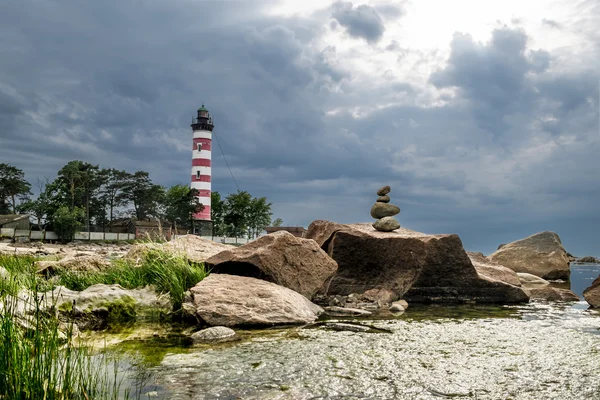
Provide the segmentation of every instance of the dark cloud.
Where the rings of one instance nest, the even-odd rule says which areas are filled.
[[[355,38],[360,38],[364,39],[369,43],[375,43],[379,41],[383,35],[385,27],[381,17],[376,9],[368,5],[361,5],[355,8],[351,2],[344,2],[340,1],[332,5],[332,17],[339,22],[339,24],[345,27],[349,35]],[[390,7],[387,12],[394,8]]]
[[[573,251],[592,252],[590,226],[598,226],[598,119],[597,76],[583,63],[576,69],[561,68],[561,54],[530,48],[526,32],[507,28],[496,30],[488,43],[478,43],[465,33],[454,36],[445,65],[431,75],[427,88],[395,72],[383,70],[366,76],[340,55],[334,43],[323,43],[330,16],[351,35],[376,44],[385,32],[382,20],[393,17],[394,9],[338,3],[315,16],[284,18],[265,15],[265,2],[148,2],[142,6],[115,0],[100,2],[47,2],[42,8],[34,0],[24,0],[3,7],[0,23],[0,159],[24,168],[29,181],[52,175],[70,159],[81,159],[109,167],[149,171],[155,181],[164,185],[188,182],[190,171],[191,118],[196,108],[205,102],[215,120],[215,133],[241,188],[273,201],[275,217],[282,217],[287,224],[305,226],[318,217],[346,222],[371,220],[368,213],[379,185],[391,184],[393,202],[400,205],[402,226],[428,232],[458,232],[468,248],[488,252],[501,243],[547,229],[556,230]],[[216,143],[213,152],[213,189],[225,194],[236,190]],[[406,52],[418,62],[429,62],[439,56],[402,47],[392,40],[387,51]]]

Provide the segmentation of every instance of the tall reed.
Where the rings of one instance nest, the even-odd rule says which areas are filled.
[[[95,353],[77,341],[74,323],[61,323],[56,315],[45,312],[42,306],[43,299],[35,292],[31,298],[33,312],[29,315],[18,310],[19,298],[5,293],[1,293],[0,308],[0,400],[38,400],[99,399],[140,398],[140,392],[121,387],[123,371],[119,371],[119,360],[106,352]]]

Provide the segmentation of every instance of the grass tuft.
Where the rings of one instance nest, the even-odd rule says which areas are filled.
[[[207,274],[203,265],[190,262],[187,257],[170,253],[157,248],[149,248],[140,266],[136,265],[131,261],[125,260],[115,260],[108,269],[98,272],[80,272],[63,270],[58,272],[59,276],[58,284],[62,285],[72,290],[80,291],[92,285],[101,283],[106,284],[118,284],[127,289],[139,288],[152,285],[161,293],[169,293],[175,310],[181,307],[186,291],[202,280]]]

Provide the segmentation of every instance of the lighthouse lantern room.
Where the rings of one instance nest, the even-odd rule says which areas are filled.
[[[191,188],[198,190],[197,196],[198,202],[204,206],[203,210],[193,215],[194,225],[194,233],[204,236],[212,236],[211,205],[211,159],[212,133],[214,126],[208,110],[203,106],[197,110],[197,116],[193,118],[191,126],[193,131]]]

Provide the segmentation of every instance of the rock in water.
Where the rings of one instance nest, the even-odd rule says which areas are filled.
[[[537,288],[550,285],[550,282],[539,277],[531,274],[525,273],[517,273],[522,286],[526,288]]]
[[[573,292],[571,290],[551,287],[547,286],[543,287],[532,288],[526,289],[529,293],[532,300],[559,301],[569,302],[574,301],[580,301],[579,297]]]
[[[372,207],[370,211],[371,216],[376,219],[384,218],[384,217],[397,215],[400,211],[400,208],[392,204],[386,203],[376,202]]]
[[[401,303],[399,302],[395,302],[391,304],[388,311],[400,313],[405,311],[405,309]]]
[[[296,292],[270,282],[253,278],[223,274],[211,274],[190,290],[192,297],[192,304],[197,316],[210,325],[215,326],[221,325],[229,327],[241,325],[251,325],[304,324],[314,322],[323,311],[322,308],[310,302],[307,298]]]
[[[299,238],[286,231],[279,231],[261,237],[245,245],[238,247],[232,247],[209,258],[206,262],[212,273],[220,273],[252,277],[269,281],[296,291],[310,299],[334,274],[337,269],[337,263],[322,250],[314,240]]]
[[[384,232],[390,232],[399,228],[400,228],[400,224],[394,217],[390,216],[386,217],[384,217],[374,222],[372,225],[376,230]]]
[[[382,187],[377,191],[377,195],[380,196],[384,196],[388,194],[391,190],[390,186],[386,186],[388,185]]]
[[[526,302],[529,298],[522,288],[478,272],[471,262],[457,235],[429,235],[401,228],[393,232],[378,232],[369,224],[359,224],[347,225],[320,220],[313,222],[309,227],[305,237],[314,239],[338,264],[338,269],[329,286],[328,295],[348,295],[352,293],[363,293],[371,289],[388,289],[396,292],[396,298],[403,298],[411,302],[435,302],[440,303],[473,300],[484,303],[509,303]]]
[[[596,279],[595,279],[590,287],[584,290],[583,295],[585,299],[590,305],[591,307],[596,308],[600,308],[600,276]]]
[[[516,272],[522,272],[532,274],[548,280],[559,279],[568,280],[570,272],[569,263],[569,259],[558,235],[555,232],[545,231],[505,245],[488,257],[489,259],[513,270]]]
[[[377,198],[377,202],[385,203],[389,203],[391,199],[390,200],[390,196],[386,195],[382,196],[380,196]]]
[[[230,328],[222,326],[215,326],[198,331],[191,335],[192,340],[197,343],[215,343],[229,341],[236,339],[236,335],[235,331]]]

